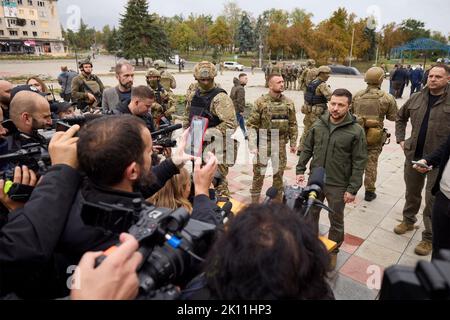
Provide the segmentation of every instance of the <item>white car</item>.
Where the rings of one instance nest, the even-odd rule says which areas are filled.
[[[225,61],[224,64],[224,69],[238,71],[242,71],[244,70],[244,66],[236,62],[230,61]]]

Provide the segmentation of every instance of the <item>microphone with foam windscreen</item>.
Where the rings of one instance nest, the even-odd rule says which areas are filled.
[[[278,189],[274,187],[270,187],[267,191],[266,193],[266,197],[263,202],[263,204],[269,204],[278,194]]]
[[[223,225],[224,223],[225,225],[228,221],[231,214],[231,212],[233,205],[229,200],[221,209],[220,213]]]
[[[326,173],[324,167],[318,167],[313,169],[312,173],[308,181],[307,190],[308,188],[308,193],[306,207],[304,213],[305,218],[314,204],[318,201],[317,199],[319,195],[322,191],[325,183]]]

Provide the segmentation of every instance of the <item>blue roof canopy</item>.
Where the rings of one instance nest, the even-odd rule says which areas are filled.
[[[442,51],[450,53],[450,46],[435,40],[427,38],[420,38],[406,44],[402,46],[392,49],[392,54],[397,56],[402,55],[404,51]]]

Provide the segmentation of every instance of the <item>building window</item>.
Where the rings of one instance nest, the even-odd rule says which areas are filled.
[[[24,10],[23,9],[19,9],[18,11],[20,15],[24,15]]]
[[[34,10],[29,10],[29,14],[32,16],[34,16]]]
[[[38,1],[38,6],[43,7],[45,6],[45,2],[41,1]]]
[[[17,0],[18,5],[23,5],[23,0]]]
[[[23,36],[28,36],[28,32],[27,31],[23,31]]]
[[[32,0],[28,0],[28,5],[32,6],[33,5],[33,1]]]
[[[33,21],[32,19],[31,24],[32,26],[36,26],[36,21]]]
[[[11,36],[17,36],[18,34],[18,32],[16,31],[10,30],[9,33]]]
[[[0,36],[3,36],[4,35],[4,31],[2,30],[0,30]]]
[[[46,12],[44,11],[39,11],[39,17],[44,18],[48,17],[47,16]]]
[[[33,34],[34,37],[37,37],[38,35],[38,33],[34,31]]]

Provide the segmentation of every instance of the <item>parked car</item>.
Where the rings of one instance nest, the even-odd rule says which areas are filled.
[[[359,70],[354,67],[350,67],[342,65],[329,65],[332,71],[332,74],[354,75],[358,75],[362,74],[359,72]]]
[[[239,71],[243,71],[244,70],[244,66],[233,61],[225,61],[224,64],[224,69],[229,70]]]

